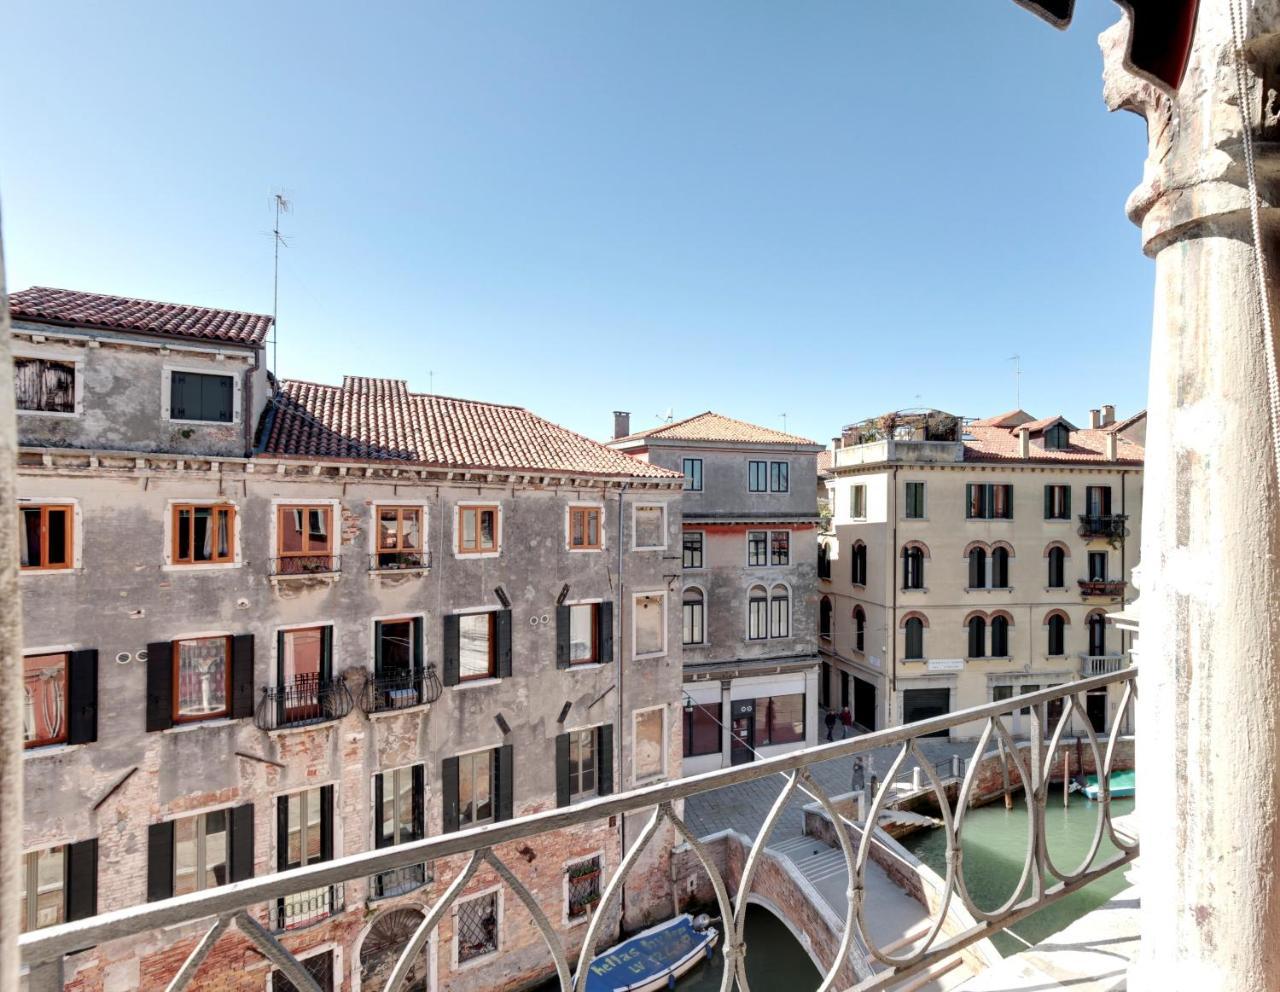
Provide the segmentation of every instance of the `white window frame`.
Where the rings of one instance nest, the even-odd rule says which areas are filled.
[[[784,640],[792,637],[794,615],[793,604],[793,591],[790,583],[778,581],[773,583],[766,588],[766,597],[767,607],[766,618],[768,627],[767,636],[768,640]],[[785,589],[787,597],[787,633],[783,635],[774,634],[774,590],[779,587]]]
[[[242,383],[241,376],[237,371],[227,371],[225,362],[217,362],[206,365],[191,365],[166,363],[162,366],[161,419],[166,422],[216,428],[221,427],[226,428],[240,425],[243,419]],[[233,384],[233,419],[229,422],[182,419],[171,417],[171,376],[172,372],[179,372],[232,378]]]
[[[22,905],[18,924],[20,932],[32,933],[42,928],[35,923],[35,915],[31,911],[37,908],[39,896],[38,875],[38,858],[35,870],[28,866],[28,858],[33,854],[39,855],[58,847],[62,849],[63,876],[60,883],[62,923],[66,923],[68,887],[67,862],[68,850],[74,842],[60,842],[22,850],[20,872],[25,876],[24,886],[26,890]],[[27,929],[23,929],[29,919],[33,924]],[[33,880],[36,884],[30,885]],[[50,924],[54,926],[62,924]]]
[[[232,884],[230,877],[232,862],[232,844],[233,824],[231,815],[236,805],[223,803],[164,816],[162,822],[175,824],[179,821],[200,817],[196,832],[196,874],[198,879],[202,880],[208,865],[204,863],[206,850],[206,837],[204,819],[212,812],[225,812],[228,882],[223,884]],[[177,841],[175,828],[170,855],[172,862],[171,884],[176,892],[177,884]],[[222,888],[223,886],[208,887],[201,884],[196,887],[195,892],[209,891],[213,888]]]
[[[467,829],[477,826],[485,826],[500,822],[497,818],[498,792],[495,786],[496,780],[497,759],[493,755],[502,745],[501,743],[484,747],[473,748],[449,756],[458,759],[483,753],[489,755],[490,761],[489,793],[492,812],[490,817],[479,823],[473,822],[463,825],[461,821],[461,809],[459,809],[459,829]],[[459,794],[456,798],[460,801],[461,772],[459,768]],[[442,794],[442,801],[448,798]]]
[[[572,553],[602,553],[607,549],[606,535],[606,518],[605,507],[602,502],[586,501],[572,501],[566,505],[564,520],[564,536],[565,548]],[[599,547],[584,547],[576,548],[572,546],[572,513],[573,509],[596,509],[599,513]]]
[[[564,862],[562,866],[562,927],[575,927],[587,924],[592,919],[593,913],[587,913],[580,917],[574,918],[569,917],[569,871],[578,865],[594,860],[598,860],[600,873],[598,883],[602,897],[607,883],[607,870],[605,853],[603,849],[583,855],[574,857]]]
[[[32,496],[17,498],[16,508],[40,506],[68,506],[72,508],[72,561],[68,568],[42,569],[18,569],[19,577],[29,577],[75,573],[83,571],[82,553],[83,549],[83,514],[79,499],[70,497],[47,498]]]
[[[867,518],[867,484],[863,483],[850,485],[850,519],[864,522]],[[861,491],[861,511],[859,514],[857,504],[859,491]]]
[[[770,607],[769,586],[765,581],[758,580],[751,582],[747,589],[746,606],[744,621],[744,639],[749,643],[758,643],[769,640],[770,634]],[[758,589],[764,590],[763,635],[758,637],[753,637],[751,629],[752,621],[752,592]]]
[[[632,551],[642,551],[666,550],[668,543],[668,508],[666,502],[638,502],[632,504],[632,534],[633,540]],[[641,545],[637,542],[639,536],[636,519],[637,511],[642,508],[647,509],[658,509],[661,513],[661,527],[662,543],[657,545]]]
[[[681,599],[681,635],[682,646],[692,648],[702,648],[708,645],[707,629],[708,613],[708,597],[705,588],[697,583],[689,583],[683,587]],[[702,640],[694,642],[684,642],[684,594],[690,591],[696,591],[701,595],[702,617]]]
[[[238,501],[211,496],[197,496],[191,497],[166,499],[163,535],[164,539],[162,571],[189,572],[212,570],[236,569],[243,567],[242,534],[242,509]],[[173,561],[173,543],[174,508],[179,505],[208,506],[229,506],[234,509],[233,544],[233,560],[229,562],[217,562],[178,564]],[[272,524],[272,538],[274,543],[274,523]]]
[[[665,590],[644,591],[633,592],[631,599],[631,653],[633,659],[640,659],[662,657],[668,653],[669,643],[669,636],[667,618],[667,594]],[[662,647],[660,651],[640,653],[637,651],[638,631],[636,623],[637,607],[637,601],[641,598],[647,598],[654,596],[659,597],[661,602],[660,615],[662,627]]]
[[[580,726],[563,731],[571,736],[591,732],[593,736],[592,741],[596,786],[593,792],[575,796],[571,791],[570,796],[571,805],[581,803],[599,797],[599,784],[601,763],[600,759],[599,736],[598,732],[604,723]],[[569,740],[572,749],[573,740]]]
[[[85,360],[82,350],[56,346],[48,346],[14,341],[11,348],[12,358],[40,359],[74,365],[74,391],[73,396],[74,408],[73,412],[65,412],[30,410],[16,407],[16,416],[24,416],[63,419],[75,419],[82,418],[84,414],[84,378]]]
[[[499,497],[496,496],[492,499],[458,500],[452,504],[451,549],[456,560],[471,560],[496,558],[501,555],[504,542],[504,508]],[[461,550],[460,510],[469,507],[496,507],[497,515],[495,531],[496,550],[467,552]]]
[[[504,912],[504,887],[499,884],[459,897],[452,908],[453,933],[451,941],[452,949],[452,969],[456,972],[491,963],[502,953],[504,944],[503,934]],[[497,921],[496,928],[496,946],[494,951],[479,955],[465,962],[459,962],[459,943],[460,931],[458,917],[463,906],[496,892],[495,907]]]
[[[379,553],[378,540],[378,515],[381,508],[412,508],[421,510],[421,539],[422,543],[421,554],[430,555],[429,524],[430,505],[427,501],[411,500],[379,499],[371,503],[369,521],[368,552],[371,557]],[[398,571],[413,571],[411,568]]]
[[[341,944],[330,941],[313,946],[304,951],[295,953],[294,956],[300,963],[310,958],[326,952],[332,952],[332,962],[334,973],[331,977],[334,989],[341,988],[341,977],[343,973],[343,957]],[[276,992],[274,978],[280,969],[272,967],[269,971],[267,977],[265,992]]]
[[[633,783],[637,785],[653,781],[666,780],[668,765],[668,727],[667,708],[664,704],[632,710],[632,771]],[[639,752],[636,742],[638,738],[637,726],[640,715],[659,711],[661,720],[660,741],[660,752],[661,770],[656,772],[647,772],[642,775],[636,763]]]

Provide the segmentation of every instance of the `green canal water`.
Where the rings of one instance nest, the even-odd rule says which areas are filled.
[[[1027,852],[1028,816],[1023,798],[1016,796],[1013,810],[1006,810],[1002,802],[968,811],[962,835],[964,880],[975,903],[984,910],[993,910],[1008,900],[1021,875]],[[1113,872],[1011,927],[1014,936],[1001,932],[992,939],[997,950],[1006,957],[1044,939],[1107,901],[1128,886],[1123,869]],[[1078,793],[1072,794],[1070,806],[1063,806],[1059,792],[1051,795],[1046,814],[1046,836],[1050,855],[1061,872],[1075,872],[1091,847],[1099,807]],[[941,876],[945,877],[945,833],[935,829],[904,837],[902,844]],[[1134,809],[1134,799],[1112,799],[1112,817],[1124,816]],[[1093,864],[1101,864],[1117,851],[1105,835]],[[1047,875],[1046,888],[1058,880]]]

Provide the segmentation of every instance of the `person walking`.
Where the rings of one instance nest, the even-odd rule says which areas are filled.
[[[847,705],[841,711],[840,719],[843,726],[843,737],[846,738],[851,735],[853,727],[851,712]]]
[[[838,719],[836,714],[833,710],[829,710],[826,715],[825,720],[827,731],[826,740],[829,742],[833,741],[833,731]]]

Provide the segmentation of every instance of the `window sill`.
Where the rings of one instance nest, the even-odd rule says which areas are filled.
[[[497,558],[501,556],[501,551],[481,552],[465,552],[454,549],[454,555],[455,559],[465,561],[465,560],[488,559]]]
[[[175,564],[167,562],[161,566],[161,570],[167,572],[192,572],[237,569],[243,567],[243,562],[239,561],[229,562],[201,563],[197,564]]]
[[[327,720],[320,722],[316,722],[276,728],[271,730],[263,731],[271,738],[278,738],[334,726],[341,722],[340,720]]]
[[[62,755],[84,748],[86,744],[78,744],[58,743],[23,749],[23,761],[37,759],[43,757],[50,757]]]
[[[281,585],[304,584],[316,582],[330,586],[340,580],[342,573],[338,571],[326,571],[305,573],[270,575],[269,579],[272,585]]]
[[[663,545],[661,546],[636,546],[632,548],[632,551],[637,552],[656,552],[667,551],[667,545]]]
[[[50,568],[19,568],[19,577],[76,574],[82,574],[86,570],[81,566],[74,567]]]
[[[501,684],[503,679],[495,677],[460,681],[455,685],[448,687],[454,690],[467,690],[493,686]]]
[[[591,662],[589,663],[572,663],[562,670],[570,672],[595,671],[609,667],[611,667],[612,663],[606,662]]]
[[[1008,586],[1004,587],[965,587],[965,593],[978,593],[982,592],[991,593],[1007,593],[1011,594],[1015,588]]]
[[[231,421],[211,420],[193,420],[174,418],[164,416],[163,422],[168,423],[202,427],[236,427],[240,426],[240,419],[238,417]]]
[[[61,419],[78,419],[82,417],[82,411],[78,410],[75,412],[67,412],[32,410],[18,408],[15,413],[19,416],[28,416]]]
[[[184,733],[202,729],[216,728],[237,725],[242,718],[219,717],[206,720],[191,720],[175,724],[160,732],[164,734]]]
[[[412,706],[379,710],[365,714],[372,721],[408,714],[415,714],[429,710],[433,703],[423,702]],[[330,723],[336,723],[341,721],[330,721]]]
[[[930,591],[928,587],[910,588],[903,587],[900,591],[904,593],[921,593],[926,594]]]
[[[602,547],[570,547],[566,550],[571,553],[602,553],[605,549]]]
[[[369,576],[386,577],[413,576],[419,576],[429,574],[431,570],[429,566],[427,567],[403,568],[386,568],[368,569]]]
[[[667,651],[665,649],[658,652],[650,652],[642,654],[633,654],[632,659],[634,661],[662,658],[667,655]]]
[[[991,656],[969,657],[964,658],[966,662],[1008,662],[1013,660],[1011,656],[1006,655],[1002,656]]]

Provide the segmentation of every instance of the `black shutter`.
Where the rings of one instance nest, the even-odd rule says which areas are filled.
[[[250,802],[233,808],[229,811],[231,824],[230,845],[230,880],[234,882],[251,878],[254,874],[254,805]]]
[[[420,616],[412,620],[413,653],[412,666],[415,673],[421,672],[425,666],[424,633],[423,620]]]
[[[495,618],[496,650],[496,674],[498,678],[506,678],[511,676],[512,649],[512,611],[508,609],[497,611]]]
[[[150,824],[148,831],[148,855],[147,896],[149,902],[168,898],[173,895],[174,872],[174,825],[173,821]]]
[[[613,663],[613,604],[610,600],[599,604],[597,612],[599,659],[600,663]]]
[[[170,373],[171,378],[170,399],[170,419],[188,419],[186,407],[187,388],[186,390],[187,377],[185,373],[175,371]]]
[[[458,831],[459,826],[459,759],[455,757],[448,757],[442,760],[442,832],[446,833]]]
[[[97,740],[97,689],[98,653],[96,649],[70,652],[68,667],[68,744],[77,744],[93,742]]]
[[[602,796],[610,795],[613,791],[613,724],[605,724],[598,728],[597,768],[598,794]]]
[[[570,667],[571,642],[570,633],[571,626],[570,613],[570,606],[560,605],[556,607],[556,668],[561,669],[566,669]]]
[[[67,922],[83,919],[96,915],[97,891],[97,838],[68,845],[66,849],[65,899]]]
[[[325,625],[322,629],[321,681],[327,681],[334,678],[333,657],[333,625]]]
[[[459,683],[460,663],[460,651],[459,647],[460,635],[460,617],[456,615],[446,615],[443,619],[444,642],[443,647],[443,664],[442,681],[444,686],[454,686]]]
[[[1071,519],[1071,486],[1065,486],[1063,494],[1064,496],[1064,519]]]
[[[1044,519],[1052,519],[1054,515],[1053,510],[1053,497],[1054,487],[1050,485],[1044,485]]]
[[[425,765],[415,765],[412,769],[412,811],[414,827],[414,839],[421,839],[425,837]]]
[[[232,422],[234,418],[233,389],[233,379],[228,376],[215,377],[217,399],[217,403],[215,419],[221,422]]]
[[[497,805],[495,818],[498,822],[513,819],[513,745],[505,745],[496,749],[496,777],[498,786]]]
[[[288,854],[288,835],[289,829],[288,806],[288,796],[278,796],[277,801],[277,835],[276,839],[277,853],[277,871],[283,871],[289,869]]]
[[[557,807],[567,807],[571,801],[569,781],[570,733],[563,733],[556,736],[555,743],[556,802]]]
[[[233,636],[232,643],[232,685],[231,718],[253,717],[254,705],[254,636],[250,634]]]
[[[383,623],[380,621],[374,621],[374,678],[382,676],[383,672]]]
[[[321,804],[321,847],[320,860],[325,861],[332,860],[334,856],[334,785],[326,785],[320,787],[319,791]]]
[[[385,818],[383,813],[384,795],[384,773],[375,773],[373,781],[373,817],[375,833],[375,847],[379,848],[387,846],[392,843],[391,835],[385,834],[384,829]]]
[[[972,518],[976,516],[973,499],[974,493],[974,484],[966,484],[966,494],[965,498],[966,514],[966,518]]]
[[[165,730],[173,725],[173,701],[172,644],[168,641],[149,643],[147,649],[146,730],[150,732]]]

